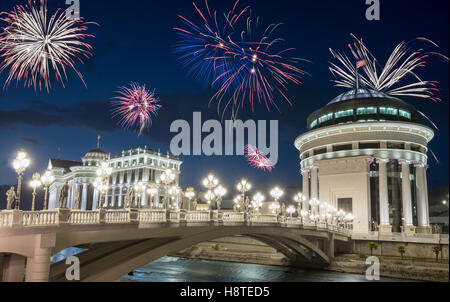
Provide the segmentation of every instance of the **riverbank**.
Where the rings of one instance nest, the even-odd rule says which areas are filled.
[[[292,265],[287,258],[278,251],[258,241],[249,238],[241,237],[230,237],[199,244],[175,254],[172,256],[193,259],[197,259],[230,262],[257,264],[288,267]],[[409,257],[402,260],[399,256],[378,256],[380,260],[380,275],[383,277],[414,280],[419,281],[449,282],[449,264],[446,258],[439,263],[435,263],[435,260],[431,258],[413,258]],[[367,256],[363,254],[345,254],[343,255],[337,255],[333,262],[326,270],[333,272],[348,273],[364,275],[368,266],[365,263]]]

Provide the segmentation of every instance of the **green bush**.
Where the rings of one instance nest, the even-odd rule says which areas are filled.
[[[377,250],[378,249],[378,245],[374,242],[368,242],[367,245],[369,247],[371,256],[373,256],[373,250]]]
[[[362,253],[361,253],[358,254],[359,258],[364,259],[368,257],[364,254]]]
[[[216,251],[219,251],[220,249],[220,248],[219,244],[216,244],[214,248],[215,248]]]

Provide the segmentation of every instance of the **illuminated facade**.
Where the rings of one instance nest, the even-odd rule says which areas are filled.
[[[93,184],[97,176],[96,172],[101,162],[107,162],[112,169],[112,173],[107,180],[108,188],[105,198],[105,208],[118,208],[123,207],[124,197],[132,186],[141,181],[145,185],[153,183],[158,187],[157,193],[153,201],[156,207],[161,206],[163,196],[165,196],[165,189],[164,185],[160,183],[160,175],[168,169],[173,170],[176,176],[173,185],[178,186],[182,162],[175,156],[168,154],[164,154],[144,148],[130,149],[132,150],[122,151],[122,155],[112,157],[107,153],[99,149],[92,150],[85,154],[81,162],[61,160],[59,159],[50,159],[48,168],[55,174],[55,182],[51,186],[49,190],[49,210],[58,207],[59,195],[62,187],[66,181],[69,187],[68,198],[68,208],[77,208],[75,204],[77,199],[79,204],[78,208],[82,210],[95,210],[97,207],[98,193],[95,189]],[[145,189],[140,199],[141,204],[144,208],[151,203]],[[135,194],[135,205],[138,201],[138,194]]]
[[[378,231],[383,232],[430,232],[428,205],[427,178],[426,177],[428,145],[435,134],[430,128],[419,124],[416,109],[400,100],[372,90],[361,89],[357,91],[351,90],[339,96],[327,105],[310,115],[308,119],[309,131],[297,138],[294,145],[300,152],[300,162],[303,181],[303,193],[310,200],[325,202],[354,215],[354,232]]]

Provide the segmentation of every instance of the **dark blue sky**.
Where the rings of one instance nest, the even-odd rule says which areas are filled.
[[[132,147],[143,146],[166,152],[173,134],[169,133],[170,122],[180,118],[191,120],[193,111],[201,111],[204,119],[217,118],[215,107],[207,108],[212,92],[187,77],[177,64],[172,50],[176,37],[173,27],[179,25],[177,14],[195,17],[191,1],[171,0],[134,0],[120,1],[98,0],[81,0],[81,15],[88,21],[98,22],[100,26],[91,26],[91,32],[95,34],[93,56],[80,70],[84,75],[88,88],[87,90],[73,72],[65,89],[56,84],[50,93],[12,86],[6,91],[0,92],[0,184],[15,183],[15,176],[10,163],[21,146],[28,150],[34,162],[27,173],[28,179],[32,172],[45,170],[49,157],[57,157],[57,147],[61,146],[61,158],[77,160],[96,145],[96,135],[103,135],[102,148],[113,154]],[[449,48],[449,2],[440,0],[419,1],[405,0],[381,0],[381,21],[367,21],[365,17],[365,0],[340,1],[332,0],[312,1],[264,0],[240,0],[250,5],[266,24],[284,22],[278,34],[286,39],[288,45],[296,48],[296,55],[314,62],[301,66],[313,76],[304,78],[304,85],[290,88],[289,96],[295,103],[292,108],[280,102],[281,113],[258,110],[252,115],[241,115],[240,119],[278,119],[280,128],[280,153],[278,165],[270,174],[251,169],[242,157],[182,157],[182,185],[199,185],[202,177],[212,170],[228,186],[234,185],[243,175],[261,186],[276,184],[291,186],[300,184],[298,152],[293,146],[294,138],[306,131],[306,117],[344,90],[333,87],[327,65],[331,57],[328,47],[340,51],[347,50],[351,32],[362,38],[379,60],[384,61],[398,42],[420,36],[427,37],[440,45],[440,51],[448,56]],[[121,131],[109,117],[109,100],[118,86],[126,85],[130,81],[140,82],[157,89],[164,107],[154,125],[145,135],[138,137],[136,133]],[[448,118],[448,65],[438,60],[430,60],[429,66],[422,74],[425,79],[439,81],[443,102],[437,104],[421,99],[406,99],[418,109],[426,113],[440,128],[430,146],[442,162],[438,165],[430,158],[429,185],[435,187],[448,184],[449,125]],[[0,11],[8,11],[15,5],[26,1],[1,0]],[[233,0],[210,1],[210,7],[231,7]],[[49,8],[52,12],[57,7],[65,7],[65,0],[49,0]],[[4,72],[0,77],[0,81],[4,83]]]

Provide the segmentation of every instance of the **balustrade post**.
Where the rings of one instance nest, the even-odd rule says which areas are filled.
[[[15,228],[22,227],[23,225],[23,212],[20,210],[11,210],[7,211],[4,212],[7,212],[12,213],[12,227]]]
[[[98,210],[97,208],[98,222],[98,223],[102,224],[106,223],[106,210],[103,208],[99,208]]]
[[[188,225],[187,224],[187,211],[183,209],[181,211],[180,209],[179,216],[179,220],[180,224],[182,224],[184,226]]]
[[[63,208],[58,208],[57,211],[57,224],[60,225],[64,225],[69,224],[70,216],[71,212],[69,209]]]
[[[139,210],[134,208],[129,208],[127,209],[128,213],[128,222],[131,223],[139,223]]]

